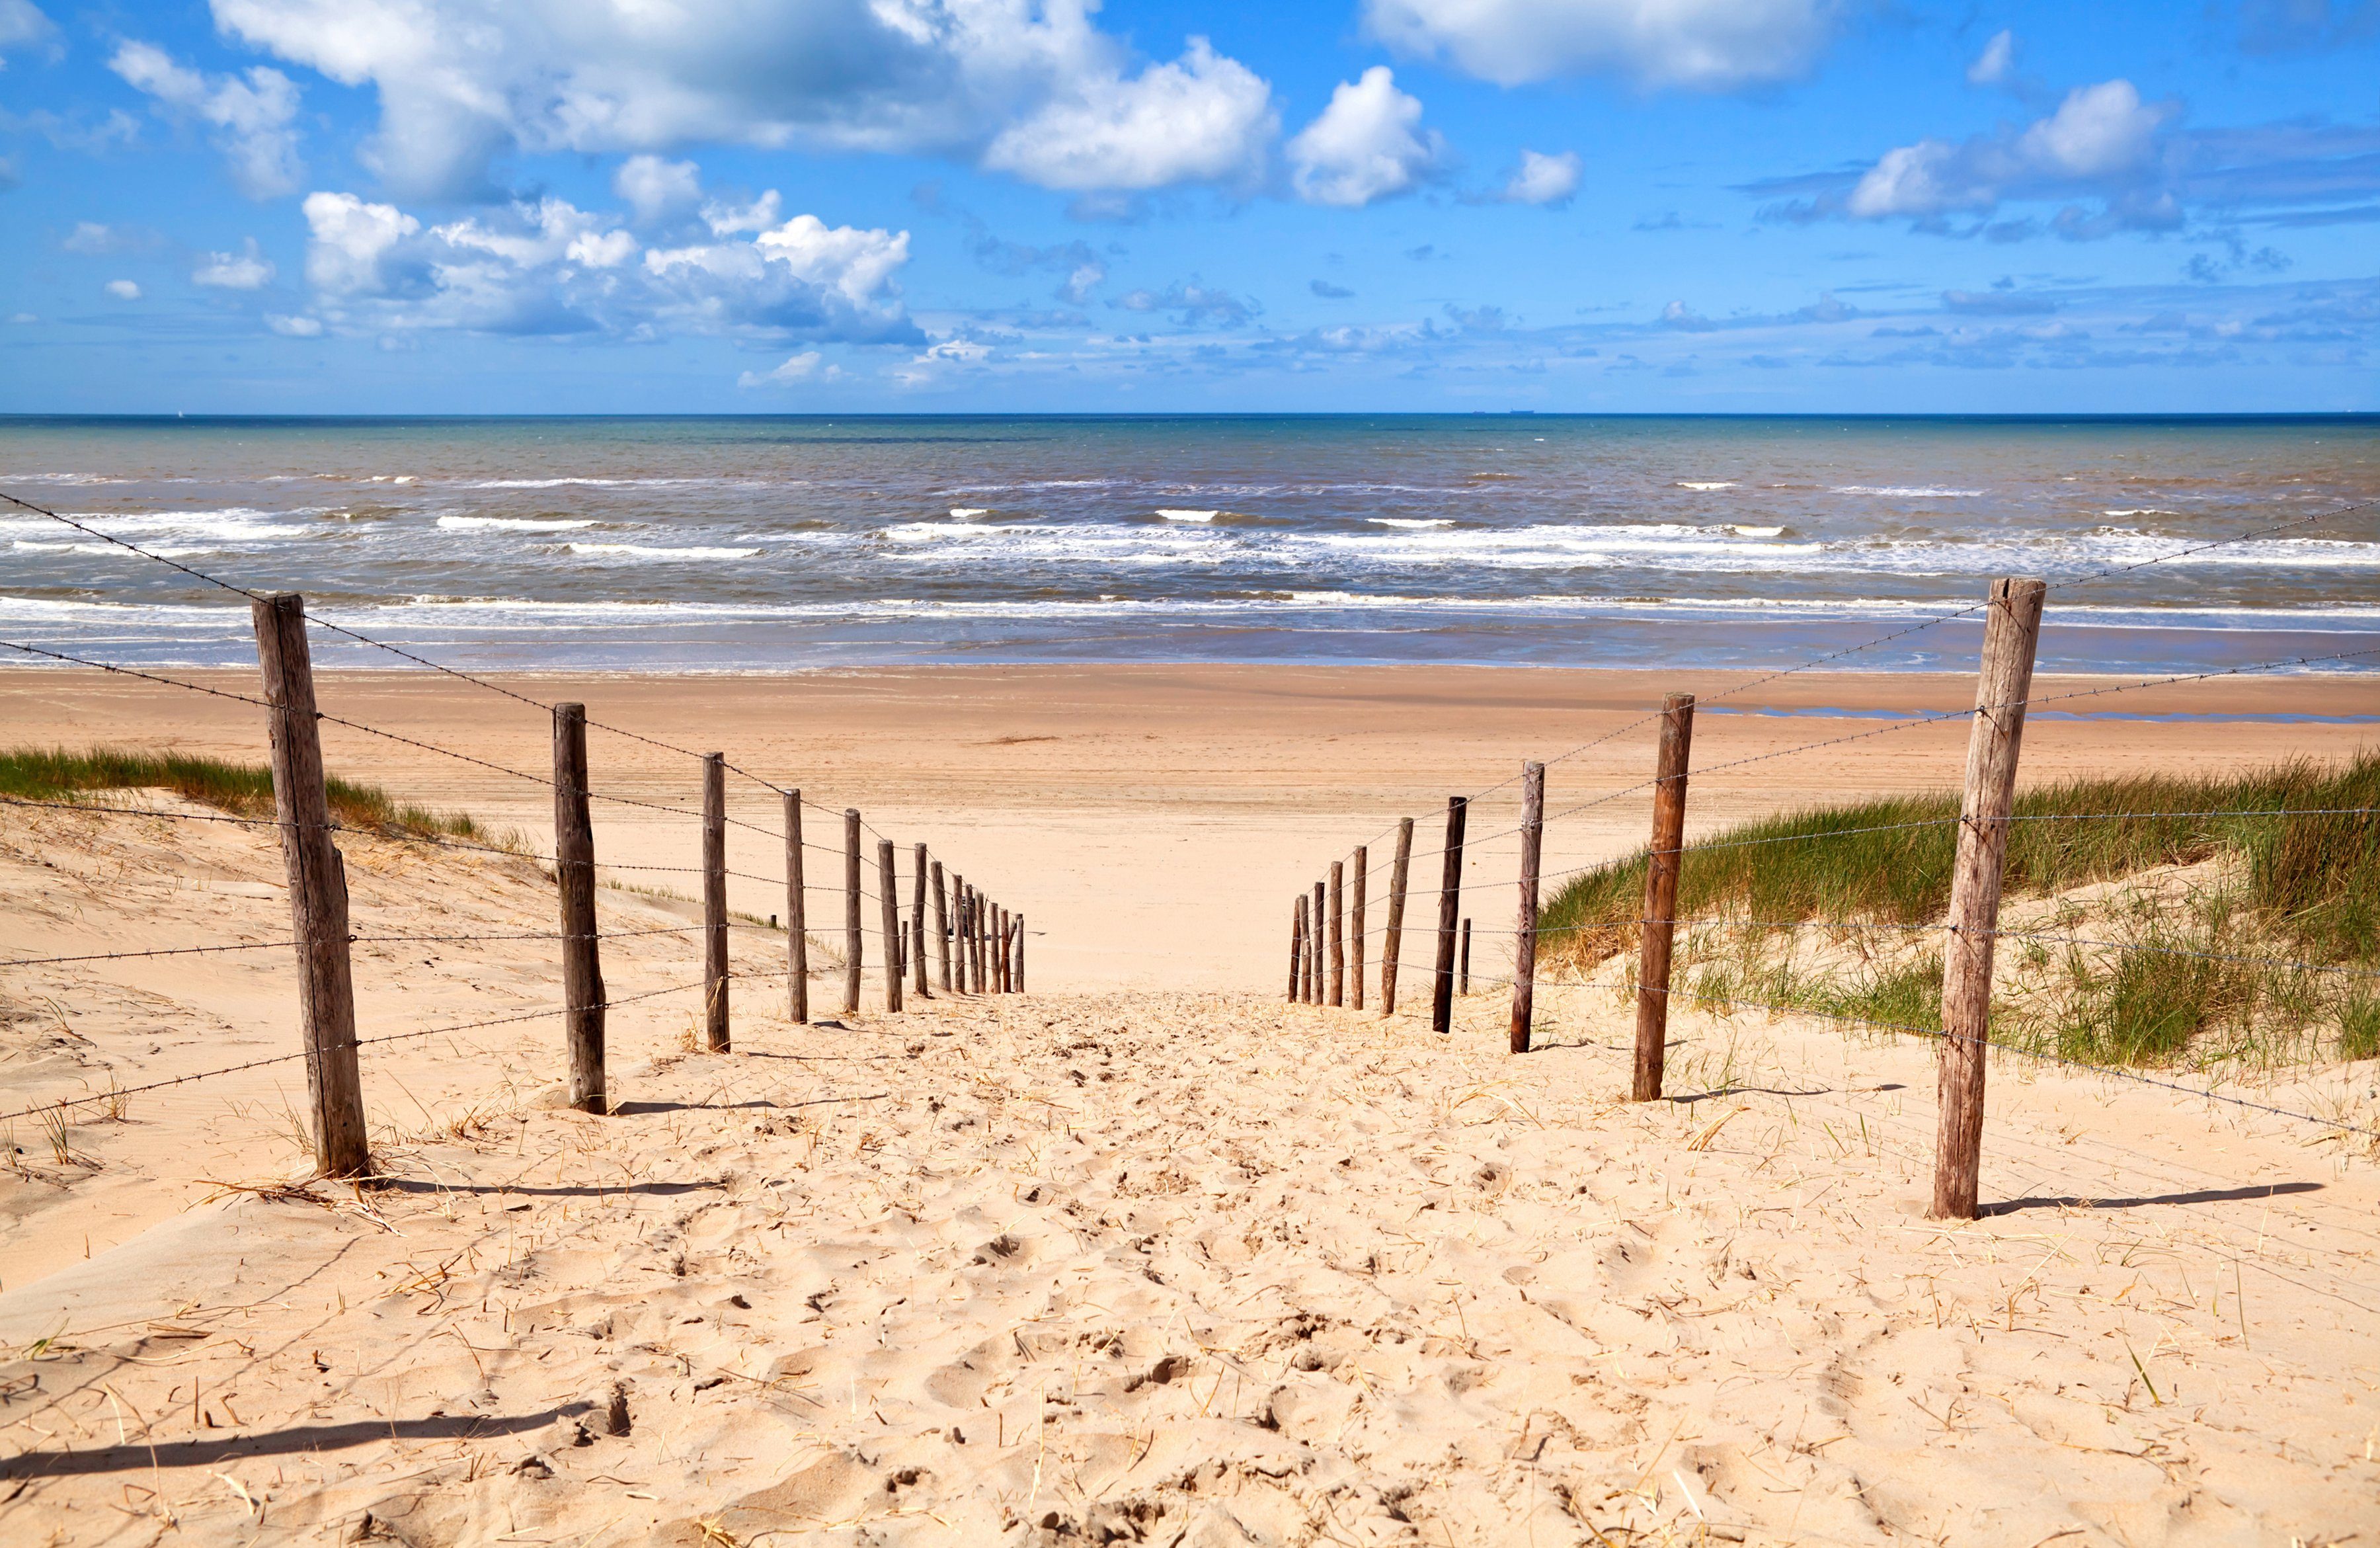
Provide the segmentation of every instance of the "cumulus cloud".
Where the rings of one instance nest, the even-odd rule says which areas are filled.
[[[1279,124],[1268,83],[1236,61],[1215,54],[1206,40],[1199,37],[1177,63],[1150,67],[1136,78],[1096,77],[995,136],[981,158],[987,168],[1014,173],[1045,187],[1076,191],[1142,190],[1184,183],[1219,183],[1246,178],[1259,165]]]
[[[701,199],[698,167],[691,161],[672,162],[650,153],[631,156],[615,171],[613,182],[613,192],[627,202],[640,225],[657,225],[693,210]]]
[[[1829,39],[1844,6],[1837,0],[1367,0],[1365,16],[1371,30],[1390,45],[1417,56],[1445,60],[1469,74],[1506,86],[1589,72],[1618,72],[1648,86],[1722,91],[1794,77],[1805,70]]]
[[[238,290],[259,290],[274,277],[275,266],[261,256],[255,239],[251,238],[246,240],[242,253],[207,252],[191,275],[192,283],[200,286]]]
[[[447,328],[503,334],[604,333],[616,336],[652,336],[673,331],[782,339],[914,343],[923,338],[902,305],[895,275],[908,259],[908,233],[830,225],[813,214],[798,214],[751,233],[725,215],[710,234],[674,247],[644,248],[614,215],[584,210],[558,198],[527,201],[431,226],[398,208],[344,192],[317,191],[302,204],[310,230],[306,270],[323,319],[340,328],[390,333]],[[772,190],[748,207],[778,213],[782,199]]]
[[[1251,71],[1194,40],[1177,61],[1137,67],[1121,42],[1095,27],[1086,0],[744,0],[731,6],[587,5],[581,0],[211,0],[218,27],[246,43],[379,94],[381,119],[366,155],[399,193],[443,196],[485,189],[491,160],[509,151],[662,153],[698,140],[815,150],[946,154],[978,161],[1056,188],[1126,189],[1241,176],[1270,134],[1269,90]]]
[[[301,177],[295,122],[300,100],[297,86],[280,71],[261,66],[249,69],[244,77],[209,77],[179,64],[159,47],[138,41],[122,43],[110,61],[110,68],[133,87],[154,99],[170,113],[201,121],[214,128],[214,141],[226,157],[235,184],[250,198],[266,199],[296,191]]]
[[[1390,67],[1375,65],[1355,81],[1338,84],[1325,111],[1287,144],[1293,184],[1299,197],[1312,203],[1353,208],[1406,191],[1435,171],[1445,155],[1442,139],[1435,131],[1420,132],[1421,102],[1396,88]]]
[[[1509,179],[1500,197],[1509,201],[1540,205],[1561,203],[1575,194],[1582,177],[1582,160],[1574,151],[1550,155],[1524,148],[1519,165]]]
[[[321,336],[324,330],[321,320],[310,316],[266,313],[263,320],[268,329],[277,335],[289,337],[309,338]]]
[[[0,0],[0,55],[11,49],[43,41],[55,30],[42,12],[27,0]]]
[[[1992,37],[1966,71],[1966,79],[1971,85],[1994,86],[2006,84],[2015,78],[2016,38],[2012,30],[2004,29]]]
[[[2091,236],[2124,226],[2163,228],[2179,222],[2179,204],[2159,183],[2158,136],[2175,110],[2168,104],[2143,103],[2132,83],[2120,79],[2072,90],[2055,112],[2024,128],[1956,143],[1932,138],[1889,151],[1861,177],[1843,201],[1842,211],[1854,218],[1912,217],[1925,222],[1952,213],[1989,214],[2005,200],[2096,194],[2107,201],[2107,210],[2095,219],[2075,209],[2061,216],[2060,228],[2071,236]]]
[[[137,282],[128,279],[116,279],[106,282],[103,287],[108,296],[126,301],[139,300],[142,294],[141,288]]]

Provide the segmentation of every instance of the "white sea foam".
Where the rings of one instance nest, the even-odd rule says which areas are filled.
[[[1772,538],[1781,535],[1784,530],[1782,526],[1756,526],[1736,525],[1731,530],[1739,536],[1748,538]]]
[[[496,530],[501,531],[536,531],[582,529],[597,525],[593,518],[508,518],[448,515],[438,518],[436,525],[443,529]]]
[[[1365,518],[1369,522],[1392,528],[1409,530],[1421,530],[1452,528],[1456,523],[1452,518],[1424,518],[1372,517]]]
[[[988,515],[990,509],[983,507],[952,506],[949,510],[949,515],[953,520],[969,520]]]
[[[1212,522],[1221,512],[1210,509],[1205,510],[1159,507],[1156,512],[1159,517],[1171,521],[1200,523]]]
[[[1985,491],[1931,486],[1833,486],[1830,493],[1902,498],[1961,498],[1980,497]]]
[[[2102,514],[2109,518],[2126,518],[2145,516],[2178,516],[2180,512],[2152,507],[2112,509],[2104,510]]]
[[[1738,486],[1735,481],[1676,481],[1676,487],[1699,492],[1716,492],[1732,489]]]
[[[611,555],[674,561],[706,561],[750,558],[762,552],[759,547],[729,547],[709,546],[664,547],[621,543],[574,542],[565,545],[574,554],[590,555]]]

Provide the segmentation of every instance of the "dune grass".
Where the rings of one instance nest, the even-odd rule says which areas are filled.
[[[2138,776],[2059,782],[2021,795],[2009,847],[2006,892],[2011,906],[2173,868],[2220,862],[2180,892],[2119,887],[2107,897],[2056,910],[2056,930],[2114,944],[2086,948],[2004,940],[2008,1030],[2073,1059],[2162,1064],[2221,1051],[2272,1057],[2321,1033],[2342,1058],[2380,1054],[2380,1000],[2371,981],[2309,969],[2380,967],[2380,751],[2333,766],[2298,761],[2231,776]],[[1924,932],[1874,929],[1940,923],[1947,910],[1960,799],[1949,792],[1892,795],[1840,806],[1795,810],[1730,828],[1687,847],[1681,864],[1678,919],[1729,922],[1682,928],[1685,991],[1708,1006],[1755,1000],[1906,1027],[1939,1024],[1939,947]],[[1544,908],[1552,951],[1573,967],[1589,968],[1635,946],[1647,860],[1643,853],[1573,876]],[[1779,931],[1774,924],[1838,921],[1864,929]],[[2241,956],[2299,962],[2298,969],[2220,960]]]
[[[99,790],[164,787],[195,802],[236,815],[271,817],[274,809],[270,768],[182,753],[96,747],[86,750],[20,748],[0,751],[0,795],[28,799],[68,799]],[[332,819],[344,827],[397,836],[452,837],[498,846],[505,841],[467,814],[439,811],[398,802],[381,787],[327,775],[326,790]]]

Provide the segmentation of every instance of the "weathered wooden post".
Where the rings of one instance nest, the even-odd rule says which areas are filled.
[[[1290,1002],[1296,1003],[1301,997],[1303,952],[1305,925],[1305,904],[1302,891],[1293,901],[1291,924],[1289,977],[1287,997]]]
[[[1343,863],[1335,859],[1330,865],[1329,878],[1329,1003],[1335,1007],[1344,1006],[1345,957],[1343,929]]]
[[[605,1074],[605,997],[601,970],[595,890],[594,844],[589,812],[585,709],[581,702],[556,703],[552,712],[557,886],[559,891],[568,1066],[567,1103],[574,1109],[598,1115],[608,1113]]]
[[[889,839],[880,839],[878,854],[880,933],[885,947],[884,996],[886,1011],[898,1013],[903,1007],[901,959],[901,931],[898,902],[898,888],[893,845]]]
[[[1433,984],[1433,1030],[1441,1034],[1451,1033],[1453,992],[1455,988],[1457,930],[1461,892],[1463,835],[1467,812],[1467,798],[1460,796],[1449,798],[1444,841],[1435,977]]]
[[[790,1017],[795,1025],[807,1024],[808,1018],[808,959],[806,917],[806,896],[801,793],[796,789],[783,793],[783,807],[785,835],[787,949]]]
[[[1004,907],[998,911],[999,936],[998,943],[1001,991],[1005,993],[1014,992],[1011,951],[1011,932],[1013,916]]]
[[[1458,974],[1458,994],[1468,996],[1470,990],[1470,964],[1472,932],[1472,920],[1466,916],[1462,920],[1460,956]]]
[[[730,1051],[723,755],[714,752],[703,758],[701,841],[703,899],[704,1015],[707,1049],[717,1054]]]
[[[845,969],[844,1013],[846,1017],[856,1015],[860,1007],[864,956],[861,901],[861,815],[856,808],[844,811]]]
[[[931,998],[926,948],[926,922],[929,864],[927,845],[920,843],[915,846],[914,896],[909,937],[911,946],[912,991],[920,1001]]]
[[[1014,992],[1020,995],[1026,993],[1026,916],[1019,912],[1014,920],[1013,985]]]
[[[1510,1051],[1518,1054],[1530,1050],[1534,1010],[1534,981],[1536,969],[1545,771],[1542,762],[1525,762],[1524,769],[1518,902],[1510,1036]],[[1467,981],[1469,930],[1466,923],[1464,973]]]
[[[350,958],[347,897],[342,860],[332,837],[302,596],[286,591],[255,599],[251,608],[270,720],[271,767],[295,930],[311,1124],[318,1172],[332,1176],[367,1176],[371,1168],[361,1094]]]
[[[1407,898],[1412,844],[1415,823],[1412,818],[1400,819],[1396,851],[1391,870],[1389,914],[1382,951],[1381,1010],[1384,1017],[1393,1015],[1396,1004],[1402,932]]]
[[[1938,1127],[1932,1216],[1973,1220],[1977,1211],[1994,946],[2016,771],[2046,585],[2037,579],[2002,579],[1993,584],[1986,620],[1949,905],[1942,1001],[1943,1032],[1938,1062]]]
[[[1319,880],[1313,884],[1311,893],[1313,916],[1316,926],[1312,955],[1311,1003],[1318,1005],[1326,1004],[1328,963],[1327,882]]]
[[[1661,717],[1641,939],[1632,1101],[1653,1101],[1662,1095],[1666,1046],[1666,1030],[1671,996],[1672,960],[1694,702],[1694,695],[1674,693],[1666,696]]]
[[[1350,1007],[1359,1010],[1365,1007],[1366,960],[1365,956],[1367,846],[1360,846],[1354,851],[1351,919]]]
[[[953,987],[947,895],[942,863],[936,859],[932,862],[933,929],[936,949],[939,987],[945,993],[953,993]]]
[[[969,974],[965,942],[969,918],[969,890],[962,875],[953,872],[952,892],[953,906],[951,926],[950,952],[953,958],[953,969],[955,991],[964,994],[971,992],[971,979]]]

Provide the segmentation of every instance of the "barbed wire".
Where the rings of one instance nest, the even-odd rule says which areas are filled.
[[[553,932],[534,932],[421,935],[412,934],[349,935],[345,938],[349,945],[407,944],[411,945],[511,942],[532,940],[617,940],[698,932],[706,927],[698,924],[619,932],[597,932],[588,935]],[[24,958],[0,959],[0,969],[297,947],[307,944],[294,939]]]

